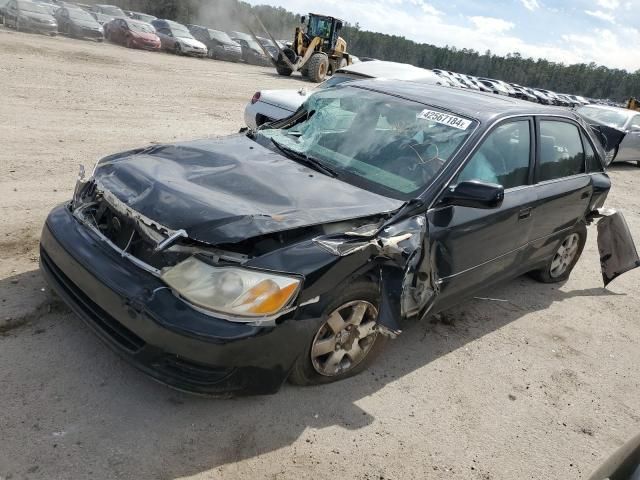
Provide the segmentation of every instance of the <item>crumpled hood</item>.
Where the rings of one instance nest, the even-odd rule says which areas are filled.
[[[110,156],[100,161],[95,172],[97,182],[136,212],[172,230],[185,229],[190,238],[212,244],[233,243],[257,236],[307,226],[335,222],[390,212],[399,208],[403,202],[370,192],[320,173],[261,146],[244,135],[235,135],[219,139],[151,147],[147,149]]]
[[[291,89],[275,90],[260,90],[260,101],[266,103],[294,112],[302,105],[313,92],[313,90],[304,88],[304,89],[295,90]]]

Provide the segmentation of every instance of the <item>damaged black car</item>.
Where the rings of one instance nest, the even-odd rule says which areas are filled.
[[[369,366],[389,339],[399,336],[403,319],[437,313],[496,283],[528,272],[543,282],[560,282],[567,279],[583,251],[589,222],[599,219],[601,257],[605,282],[640,264],[623,216],[602,210],[611,183],[603,167],[603,152],[586,123],[570,111],[474,92],[406,82],[368,81],[351,83],[313,94],[295,115],[257,130],[222,138],[147,147],[110,156],[100,160],[89,178],[80,177],[71,201],[54,209],[45,223],[41,243],[41,268],[52,287],[108,344],[155,379],[178,389],[203,393],[273,393],[287,380],[300,385],[325,383],[352,376]]]

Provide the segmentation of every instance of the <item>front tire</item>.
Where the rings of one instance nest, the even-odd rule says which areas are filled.
[[[290,68],[283,66],[277,65],[276,68],[277,73],[281,76],[291,76],[293,72]]]
[[[559,283],[567,280],[578,261],[581,255],[585,245],[587,236],[587,230],[585,224],[581,224],[567,233],[565,235],[559,243],[553,255],[548,261],[544,268],[530,273],[532,277],[542,283]]]
[[[297,385],[314,385],[335,382],[355,375],[366,369],[382,351],[387,340],[377,329],[379,295],[376,283],[363,281],[351,284],[345,288],[337,289],[334,298],[329,301],[313,331],[313,335],[301,356],[296,361],[289,377],[290,383]]]
[[[316,53],[308,60],[308,77],[312,82],[319,83],[325,80],[329,69],[329,61],[328,57],[324,54],[320,53]]]

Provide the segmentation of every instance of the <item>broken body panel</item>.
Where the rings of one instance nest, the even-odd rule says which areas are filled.
[[[46,221],[41,244],[43,272],[54,288],[105,340],[157,380],[185,390],[207,393],[269,393],[278,389],[314,334],[333,291],[362,277],[379,286],[378,332],[393,337],[400,333],[402,318],[438,312],[496,281],[532,270],[546,262],[565,230],[596,217],[594,211],[602,206],[610,185],[605,173],[586,175],[548,193],[554,204],[529,189],[508,192],[495,208],[481,209],[443,204],[441,200],[459,170],[499,117],[485,120],[418,198],[402,201],[368,191],[294,161],[246,136],[151,147],[110,156],[99,162],[91,178],[79,180],[72,202],[54,210]],[[198,308],[162,281],[163,272],[193,256],[214,267],[239,266],[248,270],[300,277],[302,285],[294,300],[276,314],[242,319]],[[634,267],[631,236],[615,216],[602,225],[605,282]],[[540,224],[528,222],[515,232],[521,204],[530,202]],[[529,235],[536,227],[543,235]],[[567,218],[554,217],[561,210]]]

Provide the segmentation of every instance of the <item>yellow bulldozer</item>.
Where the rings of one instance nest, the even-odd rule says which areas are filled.
[[[640,111],[640,103],[636,98],[632,97],[628,100],[627,105],[627,107],[626,108],[638,111]]]
[[[351,57],[347,52],[347,43],[339,34],[343,26],[343,21],[333,17],[315,14],[308,14],[308,24],[306,16],[301,17],[301,26],[296,27],[294,40],[291,46],[279,50],[279,55],[274,64],[279,75],[290,76],[293,72],[300,71],[302,75],[317,83],[324,81],[327,75],[331,75],[337,70],[352,63]]]

